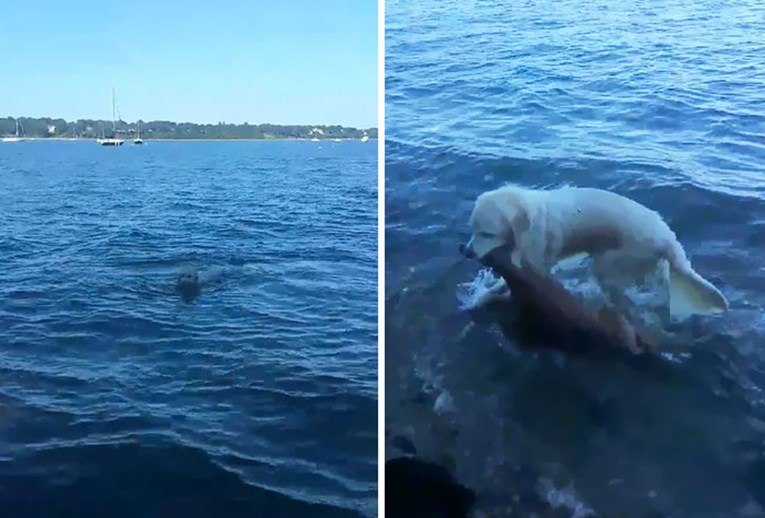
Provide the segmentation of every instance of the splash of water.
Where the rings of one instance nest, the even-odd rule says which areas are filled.
[[[462,283],[457,286],[457,291],[456,295],[459,302],[459,311],[469,311],[485,305],[494,295],[492,289],[501,279],[495,275],[490,269],[486,268],[479,271],[475,278],[466,283]]]

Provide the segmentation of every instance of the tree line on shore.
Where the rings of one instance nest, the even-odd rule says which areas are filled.
[[[371,138],[377,138],[377,128],[361,129],[336,125],[287,125],[265,124],[233,124],[222,122],[214,124],[179,123],[168,121],[139,121],[139,124],[117,121],[114,129],[111,121],[83,119],[71,122],[60,118],[37,118],[19,117],[19,121],[23,136],[35,138],[97,138],[103,136],[112,136],[132,138],[136,135],[139,127],[141,138],[148,139],[310,139],[360,139],[365,135]],[[16,131],[16,123],[13,117],[0,118],[0,135],[13,135]]]

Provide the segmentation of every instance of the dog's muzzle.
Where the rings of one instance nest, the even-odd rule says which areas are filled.
[[[460,254],[468,258],[473,259],[477,258],[476,254],[475,253],[472,249],[468,243],[467,245],[463,243],[459,245],[458,250]]]
[[[508,231],[504,234],[503,239],[505,241],[491,249],[501,249],[508,254],[512,254],[516,245],[515,237],[513,232]],[[479,257],[473,246],[474,240],[477,238],[473,237],[467,244],[460,244],[458,248],[460,254],[470,259],[475,259],[483,263],[483,257]]]

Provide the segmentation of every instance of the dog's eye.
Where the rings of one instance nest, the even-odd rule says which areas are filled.
[[[490,239],[495,237],[495,235],[489,232],[480,232],[477,234],[479,238],[480,237]]]

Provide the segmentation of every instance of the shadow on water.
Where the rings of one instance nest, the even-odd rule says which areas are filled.
[[[531,351],[519,348],[513,303],[496,303],[454,319],[454,290],[466,265],[441,265],[441,272],[431,284],[416,282],[426,266],[419,266],[406,287],[388,294],[386,306],[390,349],[385,355],[389,366],[388,399],[399,402],[400,408],[388,409],[388,433],[400,443],[405,438],[422,457],[444,464],[456,473],[460,481],[478,493],[477,508],[489,511],[512,504],[521,514],[550,508],[550,497],[573,483],[578,498],[605,516],[617,516],[626,509],[634,509],[632,516],[726,516],[759,516],[765,504],[765,465],[760,451],[765,432],[765,415],[753,400],[741,366],[747,363],[735,334],[713,329],[705,320],[687,322],[683,330],[660,345],[660,355],[612,357],[570,357],[554,351]],[[405,365],[414,370],[414,379],[408,380]],[[700,487],[714,487],[715,491],[699,491]]]
[[[28,517],[61,516],[96,517],[106,516],[125,517],[148,516],[210,516],[243,517],[320,516],[346,518],[360,516],[355,513],[331,506],[301,502],[277,492],[247,484],[234,472],[224,469],[200,450],[175,444],[145,444],[135,441],[131,442],[74,445],[28,452],[15,461],[0,463],[0,497],[3,503],[3,515]]]
[[[750,497],[765,507],[763,459],[751,455],[751,447],[763,438],[764,428],[746,430],[742,425],[765,422],[754,417],[761,414],[748,400],[740,379],[729,367],[731,359],[723,356],[739,355],[730,336],[714,334],[685,343],[662,344],[677,353],[694,349],[693,359],[683,362],[674,361],[671,355],[596,355],[573,357],[554,352],[530,353],[533,358],[527,368],[502,373],[502,363],[496,362],[495,379],[512,384],[507,410],[510,418],[521,425],[523,431],[556,450],[555,461],[568,466],[572,474],[587,471],[606,443],[599,441],[599,433],[615,438],[642,462],[663,463],[665,472],[652,484],[677,493],[685,501],[684,512],[728,512],[731,508],[745,507]],[[518,326],[512,303],[496,303],[477,317],[477,321],[498,323],[510,347],[518,345]],[[699,494],[698,488],[711,483],[716,491]]]

